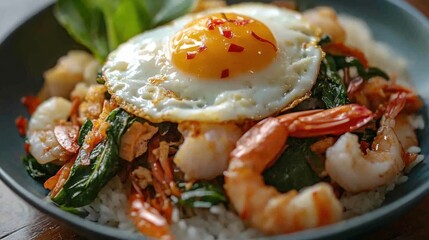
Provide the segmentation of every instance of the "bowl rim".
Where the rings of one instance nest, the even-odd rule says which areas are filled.
[[[292,239],[314,239],[331,238],[349,232],[355,232],[355,235],[366,232],[363,227],[373,228],[371,227],[376,222],[383,217],[394,217],[400,215],[429,193],[429,180],[413,190],[409,193],[390,203],[365,214],[330,225],[302,231],[295,233],[284,235],[271,236],[270,240],[283,238]],[[22,186],[14,181],[13,177],[4,171],[0,165],[0,180],[4,182],[11,190],[31,205],[42,212],[54,218],[67,226],[80,231],[87,236],[94,235],[117,239],[146,239],[146,236],[140,234],[122,230],[93,222],[64,211],[50,202],[45,198],[40,198],[27,190]],[[386,4],[390,4],[416,19],[420,25],[424,26],[425,29],[429,31],[429,20],[419,11],[405,1],[385,0]],[[46,12],[52,9],[52,4],[48,4],[34,12],[16,24],[14,29],[6,33],[4,38],[0,38],[0,49],[15,36],[21,27],[32,21],[32,19],[40,15],[46,14]]]

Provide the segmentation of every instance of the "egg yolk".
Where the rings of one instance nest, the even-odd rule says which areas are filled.
[[[187,73],[205,79],[223,79],[233,77],[245,73],[252,73],[263,69],[271,63],[276,56],[277,50],[277,43],[270,29],[263,23],[255,19],[245,16],[232,13],[219,13],[203,17],[195,20],[186,26],[171,39],[172,61],[175,67]]]

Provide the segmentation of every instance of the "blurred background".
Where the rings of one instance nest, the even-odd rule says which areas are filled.
[[[42,9],[50,3],[55,0],[0,0],[0,41],[2,41],[6,36],[9,33],[23,21],[32,15],[32,13],[37,12],[37,10]]]
[[[48,5],[50,3],[55,1],[53,0],[0,0],[0,41],[15,27],[20,23],[27,18],[33,13],[42,8]],[[415,6],[419,9],[427,10],[423,12],[429,13],[429,0],[406,0],[410,3]]]

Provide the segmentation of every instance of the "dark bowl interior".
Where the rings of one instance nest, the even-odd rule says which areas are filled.
[[[20,160],[24,152],[23,139],[18,134],[13,122],[17,116],[26,114],[19,101],[22,96],[36,94],[43,82],[42,75],[45,70],[53,66],[59,57],[66,54],[69,49],[83,49],[80,45],[76,44],[57,23],[52,14],[52,7],[49,7],[32,17],[18,28],[0,45],[0,70],[2,74],[0,78],[1,85],[0,94],[0,128],[3,133],[0,139],[0,178],[21,197],[40,210],[60,220],[83,235],[92,238],[110,238],[141,239],[145,237],[127,233],[116,229],[96,224],[82,219],[59,209],[45,200],[46,190],[38,183],[28,176]],[[288,239],[318,239],[347,238],[370,230],[392,219],[405,211],[417,201],[424,196],[429,188],[429,167],[428,163],[429,139],[428,114],[429,84],[427,77],[427,64],[429,60],[429,33],[428,20],[419,14],[408,5],[400,1],[373,1],[369,0],[355,1],[316,0],[307,2],[308,6],[325,4],[333,6],[340,12],[362,17],[370,24],[376,39],[389,43],[401,55],[409,61],[410,74],[420,94],[426,103],[422,113],[427,127],[419,132],[419,136],[425,160],[414,169],[407,182],[398,186],[393,192],[389,193],[383,207],[364,215],[329,226],[288,235]],[[287,236],[279,236],[272,239],[283,238]]]

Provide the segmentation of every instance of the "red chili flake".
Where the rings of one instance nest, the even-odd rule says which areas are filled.
[[[227,38],[230,39],[233,37],[233,32],[232,34],[231,30],[226,30],[220,29],[222,35]]]
[[[252,30],[252,33],[251,33],[253,37],[262,42],[268,43],[273,47],[276,52],[277,50],[277,49],[275,45],[271,42],[259,36],[254,32]]]
[[[26,141],[24,144],[24,148],[26,153],[29,154],[30,152],[30,144]]]
[[[215,27],[221,25],[225,23],[227,21],[220,19],[215,19],[209,18],[207,21],[207,26],[208,30],[214,30]]]
[[[203,45],[198,48],[198,53],[200,53],[207,49],[207,46]]]
[[[27,109],[30,115],[33,114],[37,107],[41,102],[36,96],[25,96],[21,98],[21,102]]]
[[[189,60],[190,60],[195,58],[198,52],[197,51],[193,51],[191,52],[187,52],[187,57],[186,55],[188,61]]]
[[[210,17],[207,21],[206,26],[207,24],[207,29],[210,30],[214,30],[213,19],[211,18]]]
[[[244,49],[244,47],[234,44],[231,44],[229,47],[228,52],[242,52]]]
[[[248,24],[253,22],[253,20],[249,19],[237,19],[235,20],[229,20],[229,22],[233,22],[235,24],[239,26],[244,26]]]
[[[199,47],[197,51],[187,52],[187,60],[190,60],[195,58],[197,54],[202,52],[207,49],[207,46],[203,45]]]
[[[225,69],[223,70],[222,70],[221,74],[221,78],[227,78],[229,75],[229,69]]]
[[[25,137],[26,135],[26,133],[28,121],[27,119],[21,116],[20,116],[16,118],[15,123],[16,126],[20,135],[20,136]]]

